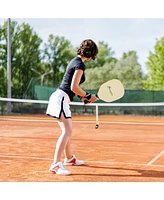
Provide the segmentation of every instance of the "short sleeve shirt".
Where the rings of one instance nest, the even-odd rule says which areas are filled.
[[[62,81],[59,87],[59,89],[60,89],[67,93],[71,101],[72,101],[74,96],[76,95],[74,94],[76,93],[72,92],[71,88],[71,84],[72,80],[75,70],[81,69],[83,72],[80,82],[80,84],[84,82],[85,80],[85,75],[84,73],[85,69],[85,65],[82,61],[80,57],[79,58],[78,56],[73,59],[72,59],[68,65]]]

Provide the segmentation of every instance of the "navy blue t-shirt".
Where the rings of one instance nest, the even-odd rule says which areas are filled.
[[[80,82],[80,84],[84,82],[85,80],[85,75],[84,73],[85,69],[85,65],[82,61],[80,57],[76,56],[78,57],[76,57],[70,61],[68,65],[62,81],[59,87],[59,89],[60,89],[67,93],[71,101],[72,101],[74,96],[75,96],[75,93],[71,91],[71,84],[72,80],[75,70],[79,69],[83,70],[83,72]]]

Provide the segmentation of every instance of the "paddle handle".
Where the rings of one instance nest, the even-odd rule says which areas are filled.
[[[84,104],[90,103],[89,102],[89,100],[84,100]],[[99,98],[97,94],[95,95],[98,99]]]

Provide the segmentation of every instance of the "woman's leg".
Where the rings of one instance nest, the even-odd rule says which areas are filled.
[[[65,148],[64,152],[65,158],[70,159],[72,157],[71,148],[71,137],[70,137]]]
[[[70,149],[70,139],[72,132],[72,122],[71,118],[65,118],[63,114],[62,112],[61,117],[58,121],[58,123],[62,131],[62,132],[57,142],[56,147],[55,153],[54,156],[54,163],[61,162],[62,155],[65,149],[65,152],[67,152],[69,157],[71,156],[69,155]]]

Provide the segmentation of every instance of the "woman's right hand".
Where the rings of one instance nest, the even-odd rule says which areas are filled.
[[[86,103],[89,104],[87,103],[92,103],[100,99],[95,95],[92,94],[90,99],[89,100],[83,97],[83,98],[80,100],[86,104]]]

